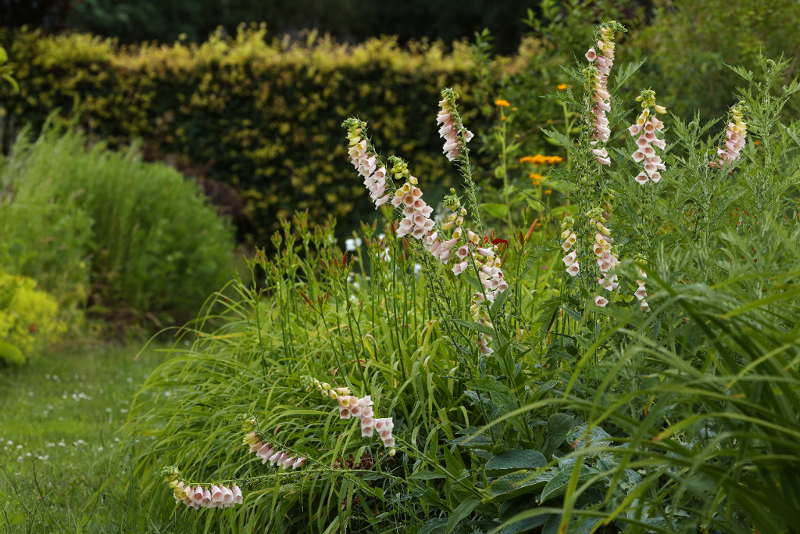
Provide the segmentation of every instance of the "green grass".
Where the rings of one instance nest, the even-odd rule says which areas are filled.
[[[142,532],[154,529],[155,525],[148,525],[130,482],[129,441],[119,431],[126,418],[129,399],[161,357],[151,350],[134,360],[140,345],[118,346],[95,344],[64,347],[50,351],[27,366],[17,369],[4,369],[0,377],[0,527],[6,532],[79,532],[83,533]]]

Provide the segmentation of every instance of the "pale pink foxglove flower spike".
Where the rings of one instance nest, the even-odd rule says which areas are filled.
[[[366,123],[353,119],[348,119],[344,124],[348,131],[348,152],[351,162],[358,173],[362,176],[364,184],[368,190],[371,199],[377,208],[389,201],[391,196],[387,192],[386,167],[378,167],[378,161],[376,156],[372,151],[365,136]]]
[[[636,280],[637,285],[637,289],[634,293],[634,295],[640,303],[640,307],[641,311],[648,312],[650,311],[650,307],[646,300],[647,295],[646,284],[647,275],[643,270],[639,269],[639,279]]]
[[[741,152],[744,147],[747,133],[747,126],[743,119],[744,111],[744,102],[739,102],[730,109],[730,119],[726,128],[724,145],[717,150],[717,160],[709,163],[709,166],[719,168],[729,165],[739,159]]]
[[[629,134],[634,137],[638,135],[636,142],[637,149],[630,155],[636,163],[642,163],[643,170],[633,178],[638,183],[643,185],[649,182],[658,183],[662,179],[660,171],[667,170],[661,158],[656,152],[656,148],[662,152],[667,147],[664,139],[657,136],[664,130],[664,124],[654,114],[666,114],[666,109],[656,103],[654,91],[648,89],[641,92],[637,99],[642,104],[642,110],[635,123],[628,128]]]
[[[580,266],[577,257],[577,250],[572,250],[577,241],[576,233],[572,230],[571,226],[573,223],[570,217],[561,225],[564,229],[562,232],[561,237],[563,241],[561,245],[562,250],[566,253],[562,260],[566,267],[565,272],[571,276],[574,277],[578,275],[580,271]]]
[[[459,137],[461,131],[463,131],[463,146],[470,142],[474,135],[471,131],[467,130],[462,124],[455,108],[454,103],[456,97],[454,92],[450,89],[445,89],[442,93],[442,99],[439,103],[439,111],[436,118],[440,136],[444,141],[443,152],[449,161],[453,161],[459,159],[462,154],[462,141]]]
[[[593,126],[592,138],[591,142],[593,155],[596,161],[602,165],[611,165],[610,156],[603,145],[609,141],[611,131],[607,115],[611,109],[610,96],[608,89],[608,77],[613,66],[615,50],[614,37],[615,30],[624,29],[614,21],[602,25],[599,32],[600,37],[596,44],[598,51],[593,47],[586,52],[585,56],[590,65],[591,76],[592,104],[591,110]]]

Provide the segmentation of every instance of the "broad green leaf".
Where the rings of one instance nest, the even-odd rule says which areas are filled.
[[[542,473],[538,473],[532,470],[526,470],[511,473],[502,476],[493,481],[488,489],[490,495],[495,498],[499,497],[506,498],[515,497],[522,494],[533,492],[547,484],[554,475],[555,471],[550,471]]]
[[[494,457],[488,461],[485,467],[488,470],[534,469],[546,465],[547,461],[545,457],[539,451],[527,449],[528,450],[512,450],[506,451]]]
[[[508,216],[509,210],[508,206],[504,204],[498,203],[485,203],[480,206],[483,211],[484,211],[492,217],[503,218]]]

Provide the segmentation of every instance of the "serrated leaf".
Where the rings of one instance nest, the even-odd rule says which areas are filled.
[[[542,129],[542,133],[544,133],[547,141],[554,145],[563,147],[567,148],[572,146],[572,140],[562,132],[556,130],[546,129]]]
[[[547,461],[545,457],[539,451],[528,449],[524,450],[512,450],[506,451],[494,457],[488,461],[485,467],[488,470],[534,469],[546,465]]]

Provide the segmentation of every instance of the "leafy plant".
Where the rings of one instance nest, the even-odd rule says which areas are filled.
[[[111,152],[100,143],[87,149],[87,137],[75,131],[50,126],[35,142],[30,142],[26,133],[21,135],[10,158],[5,162],[1,179],[7,188],[0,210],[3,231],[2,262],[10,271],[35,277],[71,309],[87,309],[108,318],[127,318],[159,324],[165,316],[185,317],[202,302],[207,294],[222,285],[232,272],[233,239],[229,226],[208,206],[196,185],[164,165],[141,163],[135,146],[124,153]]]

